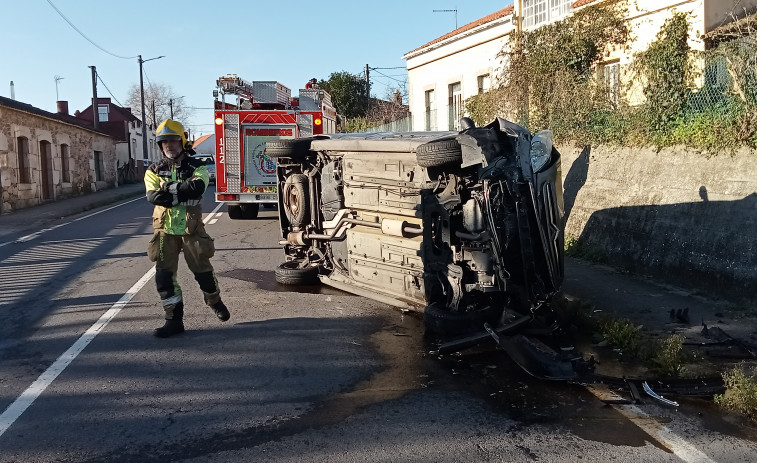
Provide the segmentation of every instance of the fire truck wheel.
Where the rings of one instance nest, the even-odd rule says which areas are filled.
[[[235,220],[241,220],[242,218],[242,211],[240,206],[238,205],[231,205],[227,207],[228,214],[230,219]]]
[[[428,143],[418,146],[416,150],[416,157],[418,165],[422,167],[432,167],[446,165],[455,163],[458,164],[462,162],[462,151],[459,143],[455,140],[445,140],[441,141]]]
[[[249,204],[241,204],[241,214],[243,219],[248,220],[256,219],[258,215],[259,209],[259,204],[255,203]]]
[[[318,282],[318,266],[304,260],[297,260],[293,261],[289,261],[279,264],[275,270],[275,277],[277,282],[284,285],[301,285],[314,284]]]
[[[310,153],[310,146],[312,139],[306,138],[304,139],[285,139],[271,140],[266,143],[265,154],[272,158],[276,158],[285,157],[298,160],[306,158]]]
[[[308,222],[309,216],[309,211],[308,207],[309,203],[308,178],[305,174],[293,174],[288,177],[285,182],[283,196],[284,209],[287,217],[291,225],[299,227]]]
[[[483,331],[484,322],[495,322],[502,311],[497,308],[490,305],[478,310],[466,312],[456,312],[448,310],[440,304],[433,302],[424,308],[424,324],[427,331],[436,335],[449,336],[453,336],[467,334],[477,331]]]

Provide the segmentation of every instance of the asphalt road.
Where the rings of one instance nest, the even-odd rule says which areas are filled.
[[[223,295],[233,318],[222,324],[203,303],[200,291],[183,262],[179,273],[186,303],[185,334],[167,339],[155,339],[150,332],[163,321],[145,250],[150,234],[150,207],[141,197],[106,210],[63,219],[57,228],[27,241],[0,247],[0,422],[0,462],[136,462],[159,461],[223,462],[232,461],[311,462],[640,461],[753,461],[757,450],[754,433],[694,400],[675,410],[650,403],[631,406],[607,406],[585,387],[545,382],[530,378],[499,352],[486,347],[443,358],[431,357],[419,317],[370,300],[322,287],[282,287],[275,283],[273,269],[283,257],[278,241],[277,211],[264,208],[258,221],[230,221],[222,208],[206,220],[217,247],[214,263]],[[205,211],[216,208],[208,191]]]

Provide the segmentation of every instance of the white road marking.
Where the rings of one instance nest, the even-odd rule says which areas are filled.
[[[60,224],[40,230],[36,232],[19,238],[14,241],[8,242],[0,243],[0,247],[10,244],[17,243],[24,243],[36,238],[42,234],[73,223],[102,213],[124,205],[139,200],[143,200],[143,197],[139,197],[102,210],[78,218],[65,223]]]
[[[46,389],[84,349],[131,300],[155,274],[156,268],[154,266],[146,273],[109,309],[67,350],[24,391],[18,397],[0,416],[0,437],[4,434],[8,429],[22,414]],[[205,224],[224,203],[220,203],[203,221]],[[110,208],[75,220],[70,223],[95,215],[118,206]]]
[[[693,445],[654,418],[647,414],[638,406],[630,404],[610,404],[611,407],[652,437],[664,445],[679,458],[685,462],[690,463],[716,463]],[[616,399],[621,399],[623,398],[610,391],[592,387],[586,387],[590,392],[601,400]]]

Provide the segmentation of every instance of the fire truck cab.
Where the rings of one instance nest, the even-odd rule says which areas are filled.
[[[226,203],[230,219],[256,219],[261,204],[276,205],[278,201],[276,162],[265,154],[266,143],[270,140],[304,138],[336,131],[336,112],[331,102],[331,96],[324,90],[316,87],[299,90],[299,96],[292,98],[290,89],[277,81],[246,81],[232,74],[217,79],[218,94],[222,96],[222,101],[215,100],[216,166],[216,201]],[[226,103],[225,99],[229,94],[237,99],[234,103]]]

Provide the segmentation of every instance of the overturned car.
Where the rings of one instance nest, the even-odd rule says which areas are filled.
[[[560,155],[551,143],[551,132],[544,131],[532,136],[527,129],[500,118],[483,127],[476,127],[466,118],[461,132],[428,132],[337,134],[305,139],[274,140],[267,143],[266,154],[277,159],[280,227],[286,260],[275,269],[279,284],[304,284],[318,282],[403,308],[423,312],[427,331],[450,337],[483,330],[484,324],[513,327],[513,321],[543,318],[549,326],[553,318],[551,300],[559,290],[563,279],[563,215]]]

